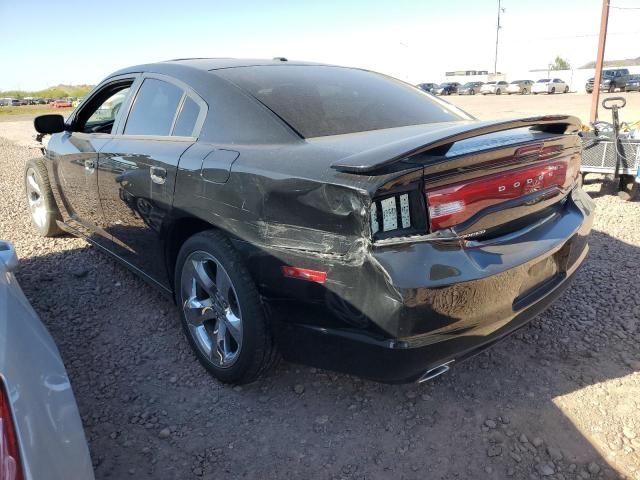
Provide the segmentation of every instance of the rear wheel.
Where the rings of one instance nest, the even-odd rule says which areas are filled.
[[[194,235],[185,242],[178,255],[174,277],[176,300],[179,306],[184,331],[198,359],[210,373],[222,382],[240,384],[252,382],[273,364],[276,358],[276,352],[272,336],[259,295],[246,267],[230,242],[221,232],[210,230]]]
[[[64,233],[58,226],[57,222],[62,220],[60,213],[55,202],[50,184],[46,167],[43,158],[30,159],[26,164],[24,178],[26,196],[31,218],[31,223],[38,234],[44,237],[52,237]]]
[[[501,95],[501,93],[502,93],[500,89],[497,89],[496,91],[496,95]]]
[[[552,87],[551,91],[550,92],[551,94],[555,94],[555,87]]]
[[[564,92],[566,95],[569,91],[569,87],[567,85],[564,90]]]

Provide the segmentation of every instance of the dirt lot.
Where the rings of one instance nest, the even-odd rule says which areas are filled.
[[[27,295],[57,341],[76,393],[98,479],[275,478],[336,479],[539,479],[640,478],[640,295],[636,294],[640,253],[640,204],[623,203],[610,194],[610,186],[595,178],[586,186],[599,207],[588,260],[560,301],[514,336],[435,381],[421,385],[389,386],[286,363],[255,384],[236,388],[221,385],[209,377],[194,358],[181,331],[173,303],[82,240],[73,238],[40,239],[31,231],[25,205],[21,177],[24,161],[38,152],[0,138],[0,237],[14,242],[22,262],[17,275]],[[22,139],[29,128],[25,122],[10,130]],[[507,97],[485,101],[513,102]],[[0,123],[0,136],[8,133]],[[480,97],[463,100],[477,103]]]
[[[589,120],[591,101],[591,96],[583,93],[571,93],[550,95],[545,94],[533,95],[486,95],[463,96],[453,95],[442,98],[458,106],[481,119],[514,117],[535,115],[543,113],[548,114],[568,114],[577,116],[586,124]],[[633,122],[640,120],[640,92],[624,92],[611,94],[601,93],[600,101],[608,97],[621,96],[627,99],[627,106],[620,112],[620,121]],[[599,119],[611,122],[611,112],[600,108]]]

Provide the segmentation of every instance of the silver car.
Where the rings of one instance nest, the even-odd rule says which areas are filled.
[[[531,89],[534,83],[532,80],[517,80],[510,82],[507,88],[507,92],[509,95],[514,94],[521,94],[525,95],[531,93]]]
[[[506,92],[508,85],[507,81],[492,81],[486,83],[482,85],[480,89],[480,93],[484,95],[491,94],[501,95],[501,94]]]
[[[18,263],[14,248],[10,243],[0,240],[0,480],[82,480],[94,478],[90,456],[74,395],[61,358],[55,343],[24,295],[12,272]]]

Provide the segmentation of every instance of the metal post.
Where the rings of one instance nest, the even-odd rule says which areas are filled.
[[[599,40],[594,79],[594,83],[592,95],[590,122],[595,122],[598,118],[598,110],[600,94],[600,84],[602,76],[602,71],[607,32],[609,12],[609,0],[603,0]]]
[[[501,0],[498,0],[498,14],[497,19],[496,40],[495,48],[494,67],[494,74],[497,74],[498,49],[499,31],[501,27],[500,25],[501,5]]]

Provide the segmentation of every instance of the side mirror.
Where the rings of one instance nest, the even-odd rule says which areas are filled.
[[[14,248],[12,244],[8,242],[0,240],[0,260],[5,266],[6,270],[10,272],[15,270],[18,265],[18,259]]]
[[[39,116],[34,119],[34,127],[37,132],[43,134],[51,134],[63,132],[65,129],[64,116],[57,114],[48,114]]]

